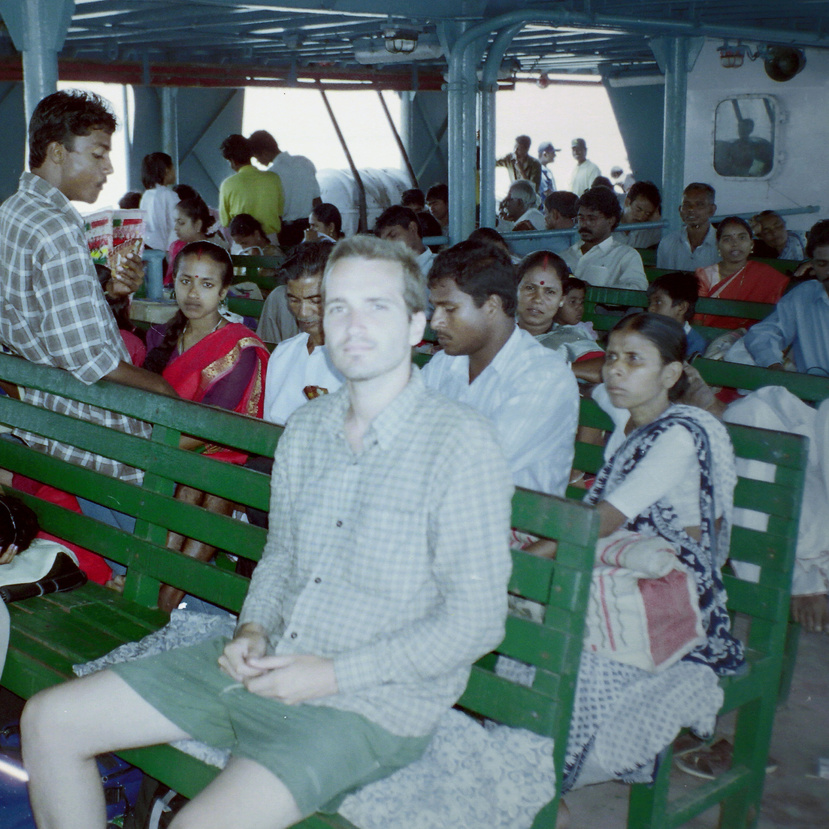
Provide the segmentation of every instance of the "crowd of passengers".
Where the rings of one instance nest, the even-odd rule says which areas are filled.
[[[749,222],[735,215],[711,224],[716,208],[714,187],[690,182],[677,206],[684,227],[675,233],[647,235],[662,274],[649,283],[637,245],[644,237],[618,224],[653,221],[663,210],[658,187],[637,181],[623,195],[599,182],[578,194],[553,189],[542,200],[537,185],[517,175],[511,186],[507,212],[519,219],[532,209],[542,213],[546,228],[575,231],[577,242],[556,235],[550,246],[519,259],[510,252],[510,229],[479,228],[466,240],[442,247],[424,244],[447,231],[449,195],[445,184],[406,192],[375,221],[373,235],[404,250],[422,276],[427,318],[434,333],[415,348],[429,358],[419,371],[426,386],[476,410],[491,422],[517,486],[559,496],[575,484],[599,510],[603,544],[626,530],[667,540],[695,581],[705,635],[703,641],[663,673],[652,674],[584,652],[563,788],[614,778],[645,782],[652,777],[654,747],[668,744],[683,724],[710,721],[719,706],[718,676],[740,671],[744,647],[731,633],[720,572],[726,558],[736,476],[734,456],[723,422],[740,394],[706,387],[690,360],[739,339],[751,362],[770,369],[829,374],[829,219],[814,224],[803,246],[779,215],[765,210]],[[311,161],[281,150],[269,132],[258,131],[249,137],[230,135],[221,146],[233,172],[221,185],[218,207],[210,207],[191,186],[176,184],[173,160],[159,152],[143,159],[144,193],[124,196],[122,207],[140,206],[147,216],[146,245],[167,252],[166,281],[178,307],[170,322],[142,331],[129,320],[129,299],[142,278],[142,265],[135,257],[114,270],[103,269],[93,288],[103,290],[124,344],[108,343],[114,357],[97,375],[160,393],[220,407],[282,425],[310,400],[335,392],[347,382],[325,347],[323,279],[329,258],[343,239],[341,210],[322,201]],[[41,344],[26,343],[28,321],[41,312],[29,297],[4,296],[0,336],[11,352],[68,368],[101,346],[65,331],[114,330],[74,285],[91,266],[68,255],[54,264],[52,289],[65,308],[48,316]],[[37,227],[37,198],[94,200],[110,169],[107,153],[92,172],[69,171],[53,140],[34,153],[18,194],[0,208],[0,250],[12,259],[21,221]],[[810,630],[828,629],[829,536],[821,552],[800,556],[791,613]],[[272,256],[273,289],[266,293],[260,319],[240,318],[225,307],[234,282],[233,252]],[[590,286],[646,289],[648,309],[609,306],[595,312],[616,318],[606,339],[585,318],[585,299]],[[700,296],[776,304],[764,321],[695,313]],[[184,437],[181,445],[222,461],[270,471],[273,461]],[[613,420],[609,436],[578,428],[579,396],[592,396]],[[605,466],[594,476],[572,468],[576,439],[605,444]],[[125,576],[93,554],[74,547],[91,579],[119,590]],[[87,513],[97,507],[15,474],[13,486]],[[236,508],[231,502],[181,484],[175,497],[229,516]],[[207,562],[217,552],[204,542],[169,533],[168,546]],[[555,544],[514,531],[511,544],[543,556],[555,556]],[[200,606],[166,584],[159,593],[159,607]],[[10,560],[19,545],[5,544],[0,564]],[[267,526],[268,516],[250,511],[247,520]],[[109,473],[129,481],[129,473],[113,464]],[[37,435],[11,435],[39,448]],[[95,418],[80,404],[73,415]],[[777,260],[774,266],[757,261],[758,256]],[[38,232],[53,232],[47,221]]]

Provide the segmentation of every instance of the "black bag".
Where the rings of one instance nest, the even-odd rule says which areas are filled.
[[[45,575],[35,581],[7,584],[0,586],[0,598],[7,604],[29,598],[50,593],[70,591],[85,584],[88,580],[86,574],[80,569],[71,556],[64,552],[58,552],[54,559],[54,563]],[[30,551],[25,551],[17,555],[23,556]],[[2,565],[0,569],[1,575],[4,566],[10,565]]]

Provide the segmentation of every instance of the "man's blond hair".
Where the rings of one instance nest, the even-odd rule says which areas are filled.
[[[321,291],[324,301],[329,274],[338,261],[351,258],[360,258],[369,260],[393,262],[401,266],[404,285],[404,301],[410,317],[416,313],[426,311],[425,282],[413,252],[403,244],[381,239],[375,236],[359,234],[338,242],[328,258],[323,278]]]

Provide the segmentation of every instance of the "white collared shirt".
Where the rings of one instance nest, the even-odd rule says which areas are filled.
[[[619,242],[611,236],[582,254],[582,241],[578,242],[560,254],[575,276],[594,286],[601,287],[610,287],[634,290],[647,290],[648,284],[640,254],[633,248]]]
[[[424,380],[428,386],[457,401],[470,405],[492,421],[510,465],[515,485],[550,494],[563,495],[568,481],[573,460],[579,401],[576,378],[562,356],[538,343],[530,333],[516,327],[508,340],[481,374],[469,383],[469,356],[450,356],[440,351],[423,369]]]
[[[343,377],[333,365],[325,346],[318,346],[309,354],[307,344],[309,337],[308,333],[302,333],[280,343],[274,351],[269,361],[265,387],[265,397],[263,419],[283,426],[291,414],[309,400],[304,391],[307,386],[320,387],[330,393],[336,391],[344,382]]]

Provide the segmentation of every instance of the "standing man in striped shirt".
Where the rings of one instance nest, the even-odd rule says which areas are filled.
[[[512,486],[506,462],[488,422],[475,412],[426,388],[411,361],[411,347],[420,341],[425,325],[423,281],[413,255],[403,245],[358,235],[337,245],[328,262],[323,282],[325,340],[333,361],[347,381],[337,392],[317,398],[294,412],[278,445],[272,477],[270,531],[231,642],[220,639],[128,663],[40,693],[30,700],[23,715],[23,748],[36,822],[54,829],[104,829],[104,803],[93,758],[102,751],[193,737],[232,750],[228,767],[178,814],[176,824],[211,829],[289,826],[353,788],[389,774],[422,754],[441,715],[462,695],[473,662],[503,639],[510,560],[508,539]]]

